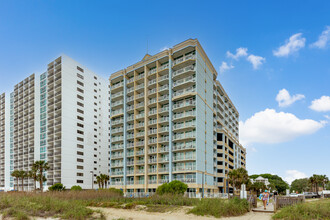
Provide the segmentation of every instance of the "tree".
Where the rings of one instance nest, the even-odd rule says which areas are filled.
[[[328,182],[325,186],[326,191],[327,190],[330,190],[330,182]]]
[[[329,178],[325,175],[320,175],[319,180],[320,178],[320,182],[322,185],[323,191],[325,189],[325,185],[329,182]]]
[[[309,180],[308,178],[304,178],[302,179],[298,179],[294,180],[291,184],[291,191],[298,191],[300,193],[304,192],[309,191]]]
[[[99,187],[100,190],[101,188],[101,184],[102,180],[100,176],[96,176],[96,180]]]
[[[239,190],[240,189],[242,184],[247,184],[249,180],[248,172],[243,168],[239,168],[237,169],[232,170],[228,173],[229,183],[233,186],[234,190],[236,186]]]
[[[32,166],[32,168],[28,173],[28,177],[33,179],[34,181],[34,190],[36,190],[36,184],[38,177],[38,169],[35,165],[34,163]]]
[[[160,195],[167,194],[182,195],[187,191],[188,185],[180,181],[176,180],[174,180],[169,183],[165,183],[158,187],[156,191],[156,193]]]
[[[28,177],[28,173],[27,172],[23,170],[19,170],[18,173],[18,175],[21,180],[21,188],[23,192],[24,190],[24,179]]]
[[[16,191],[18,191],[18,190],[19,186],[18,188],[19,184],[18,185],[19,181],[19,178],[20,174],[18,170],[14,170],[11,174],[12,177],[16,178],[17,186]],[[14,186],[14,191],[15,189],[15,184]]]
[[[39,173],[37,177],[38,180],[40,185],[41,192],[43,192],[43,182],[47,181],[46,177],[43,174],[43,172],[48,170],[49,168],[48,163],[44,161],[36,161],[33,166],[35,166]]]
[[[256,192],[257,194],[261,192],[259,191],[264,191],[266,189],[266,185],[264,183],[260,182],[254,182],[253,184],[249,185],[248,190],[250,190]]]
[[[255,174],[250,176],[251,179],[255,179],[260,176],[264,178],[267,178],[270,183],[273,184],[272,190],[275,185],[275,189],[281,194],[285,193],[286,189],[290,188],[289,187],[289,185],[280,177],[276,175],[268,174],[259,174],[261,175]]]

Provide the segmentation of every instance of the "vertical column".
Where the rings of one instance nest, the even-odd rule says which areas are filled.
[[[147,169],[148,163],[147,159],[148,155],[147,153],[148,145],[148,116],[149,112],[148,105],[148,80],[147,78],[148,74],[147,70],[148,72],[147,66],[144,66],[144,102],[145,106],[144,110],[145,124],[145,130],[144,128],[145,137],[144,158],[145,162],[144,167],[144,180],[145,194],[147,191],[147,187],[148,187],[147,183],[148,175]]]
[[[124,105],[124,116],[123,123],[124,121],[123,128],[123,133],[124,139],[123,143],[124,145],[123,162],[123,169],[124,167],[123,174],[124,188],[124,192],[126,192],[126,172],[127,167],[126,163],[127,145],[127,108],[126,110],[127,106],[126,101],[127,97],[126,96],[127,92],[126,87],[127,89],[126,82],[127,84],[126,75],[126,70],[123,74],[123,84],[124,102],[123,107]]]
[[[172,91],[173,84],[172,79],[172,52],[170,49],[169,60],[169,182],[173,181],[172,180],[172,150],[173,132],[173,127],[172,118],[173,112]]]

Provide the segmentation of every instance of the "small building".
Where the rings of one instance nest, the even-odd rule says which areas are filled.
[[[261,176],[260,176],[255,179],[251,179],[252,184],[256,182],[261,182],[265,184],[267,186],[270,184],[268,180],[268,178],[264,178]]]

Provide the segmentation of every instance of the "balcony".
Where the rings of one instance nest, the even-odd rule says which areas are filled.
[[[190,72],[195,71],[195,65],[189,65],[189,66],[179,69],[175,71],[173,71],[172,76],[173,79],[179,77],[177,76],[184,75],[186,73]]]
[[[174,66],[188,60],[192,60],[196,59],[196,55],[192,53],[191,54],[183,56],[180,58],[174,60],[173,62],[173,66]]]

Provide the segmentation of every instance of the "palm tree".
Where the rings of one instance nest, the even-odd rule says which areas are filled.
[[[235,169],[230,171],[229,171],[228,175],[228,179],[229,183],[233,186],[233,190],[235,193],[235,187],[239,177],[238,178],[239,174],[237,170],[238,169]]]
[[[17,187],[16,189],[18,192],[18,186],[19,178],[20,174],[18,170],[14,170],[11,174],[12,177],[16,178],[17,183]],[[15,184],[14,186],[14,192],[15,190]]]
[[[108,181],[110,180],[110,176],[109,175],[105,175],[105,188],[109,187],[108,186]]]
[[[34,163],[32,166],[32,169],[30,170],[28,174],[29,178],[32,178],[34,181],[34,189],[36,192],[36,183],[38,179],[38,169],[35,165]]]
[[[240,168],[232,170],[228,173],[229,182],[233,187],[235,191],[235,187],[239,188],[237,189],[241,188],[242,183],[243,184],[247,184],[249,180],[248,172],[243,168]]]
[[[101,176],[96,176],[97,184],[98,182],[99,190],[101,188],[101,184],[102,180],[101,181]]]
[[[325,189],[325,185],[329,182],[329,178],[325,175],[320,175],[320,182],[322,185],[324,191]]]
[[[27,172],[23,170],[19,170],[18,172],[19,176],[19,179],[20,177],[22,182],[21,188],[23,192],[24,190],[24,180],[27,176],[28,178]]]
[[[35,166],[38,171],[39,171],[38,178],[37,178],[39,182],[40,186],[41,192],[43,192],[43,182],[47,181],[46,177],[43,174],[43,172],[48,170],[49,168],[49,166],[47,162],[43,161],[36,161],[33,166]]]
[[[312,189],[312,191],[314,187],[316,193],[318,194],[318,175],[314,174],[312,174],[314,175],[309,178],[309,182],[311,183]]]

